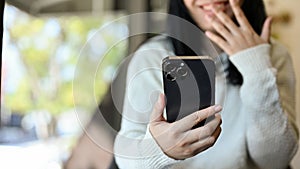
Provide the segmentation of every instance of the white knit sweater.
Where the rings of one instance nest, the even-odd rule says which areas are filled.
[[[223,66],[220,61],[216,59],[217,70],[216,75],[216,103],[223,105],[222,118],[222,132],[219,138],[213,147],[191,158],[183,160],[175,160],[167,156],[161,149],[154,139],[149,131],[148,124],[149,118],[158,92],[163,92],[161,66],[162,59],[166,57],[174,54],[169,40],[163,36],[159,36],[149,41],[137,50],[128,67],[125,98],[124,103],[121,129],[115,140],[114,150],[116,161],[119,167],[123,169],[153,169],[166,168],[209,169],[240,169],[245,168],[282,169],[287,167],[297,150],[298,146],[298,131],[296,126],[295,97],[295,80],[291,58],[285,48],[273,40],[272,45],[264,44],[245,50],[234,55],[229,58],[241,73],[244,80],[242,86],[234,86],[226,82],[225,76],[223,72],[224,66],[228,63],[228,59],[221,58]]]

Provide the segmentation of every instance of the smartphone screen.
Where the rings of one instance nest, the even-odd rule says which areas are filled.
[[[164,91],[166,98],[166,105],[167,121],[171,123],[180,119],[194,112],[208,107],[215,104],[215,64],[213,60],[209,57],[205,56],[169,56],[163,60],[162,65],[163,81]],[[205,121],[200,122],[196,127],[205,125]]]

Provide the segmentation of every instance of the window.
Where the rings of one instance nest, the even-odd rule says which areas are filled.
[[[78,122],[77,115],[83,125],[88,121],[94,109],[94,104],[100,102],[106,91],[120,62],[127,55],[127,43],[128,27],[126,22],[115,20],[123,14],[107,13],[100,15],[87,14],[56,16],[42,16],[38,17],[29,15],[12,6],[6,5],[4,16],[4,36],[1,96],[0,157],[0,166],[12,166],[9,168],[38,168],[46,166],[50,168],[61,168],[62,161],[68,156],[70,148],[78,134],[82,132],[82,127]],[[74,106],[74,97],[78,97],[83,101]],[[74,95],[73,86],[76,86],[76,95]],[[14,163],[15,158],[20,162]],[[92,94],[86,91],[92,90]]]

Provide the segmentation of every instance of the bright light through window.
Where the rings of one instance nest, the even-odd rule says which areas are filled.
[[[0,143],[0,169],[4,166],[12,166],[9,168],[50,168],[52,169],[61,168],[62,161],[65,160],[70,152],[70,147],[74,142],[76,137],[82,132],[82,126],[77,122],[78,115],[84,123],[88,122],[95,107],[89,107],[89,99],[85,99],[84,87],[84,82],[82,82],[82,92],[78,92],[83,99],[80,107],[80,111],[74,112],[72,84],[77,66],[78,57],[83,56],[88,56],[90,61],[85,64],[89,64],[94,60],[99,60],[99,57],[106,55],[101,63],[101,67],[95,75],[95,95],[98,103],[102,99],[112,79],[109,77],[116,71],[116,67],[126,55],[128,41],[124,40],[112,47],[111,43],[113,39],[117,39],[128,35],[128,30],[127,23],[118,22],[114,23],[113,28],[103,34],[97,34],[98,30],[104,25],[119,17],[119,15],[111,14],[96,16],[87,15],[81,16],[52,16],[37,17],[29,15],[11,6],[6,5],[4,16],[4,36],[2,77]],[[81,74],[89,73],[82,70]],[[89,43],[86,42],[90,39],[94,40]],[[85,51],[80,51],[85,45]],[[14,161],[18,159],[17,163]]]

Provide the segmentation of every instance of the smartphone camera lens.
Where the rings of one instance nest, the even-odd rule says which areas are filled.
[[[183,62],[181,62],[179,67],[176,69],[176,73],[178,77],[182,80],[186,78],[188,75],[188,69],[187,65]]]
[[[164,69],[166,72],[170,72],[175,71],[176,67],[177,66],[169,62],[167,62],[164,67]]]
[[[173,72],[168,72],[166,75],[166,79],[170,80],[171,81],[175,81],[176,79],[176,74]]]
[[[186,77],[188,74],[188,70],[184,67],[179,67],[177,70],[177,75],[179,75],[181,77]]]

